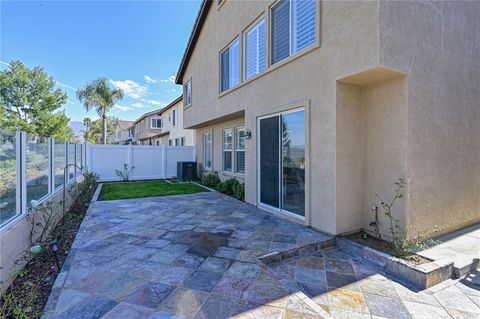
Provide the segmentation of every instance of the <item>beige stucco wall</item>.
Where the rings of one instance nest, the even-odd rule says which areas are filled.
[[[269,23],[268,8],[275,1],[227,1],[218,9],[213,3],[185,72],[182,82],[192,79],[192,106],[184,111],[184,127],[197,129],[197,147],[201,144],[200,131],[213,125],[224,126],[223,122],[240,117],[244,118],[246,128],[252,131],[252,139],[246,141],[246,201],[257,205],[257,117],[298,107],[306,107],[306,133],[309,164],[307,168],[307,214],[305,223],[324,231],[335,234],[366,227],[373,218],[370,208],[376,202],[375,192],[389,198],[393,195],[393,182],[399,177],[407,178],[409,195],[397,208],[396,216],[404,223],[425,228],[434,223],[447,221],[455,227],[478,220],[480,215],[480,112],[478,107],[479,93],[479,4],[426,2],[322,1],[318,22],[319,36],[317,45],[268,68],[261,74],[224,93],[219,93],[219,53],[262,15],[266,15],[267,30]],[[214,162],[221,154],[221,148],[214,147]],[[198,160],[203,161],[199,149]]]
[[[307,127],[310,141],[309,155],[312,160],[308,174],[311,184],[307,198],[313,198],[307,205],[308,209],[306,223],[330,233],[337,233],[336,205],[335,114],[336,94],[334,80],[378,65],[378,4],[374,2],[322,2],[318,22],[319,33],[318,44],[269,68],[255,79],[243,83],[238,87],[223,95],[219,95],[219,52],[262,14],[268,13],[269,7],[275,1],[226,1],[217,12],[215,3],[207,18],[185,73],[183,81],[192,80],[192,106],[184,110],[184,126],[197,128],[197,145],[200,145],[199,135],[202,127],[216,121],[220,122],[244,113],[246,128],[252,130],[252,139],[246,141],[246,201],[257,205],[256,137],[256,117],[287,109],[301,106],[310,108]],[[215,152],[215,161],[222,154]],[[200,162],[203,157],[198,153]]]
[[[13,280],[17,272],[24,268],[26,263],[19,259],[25,251],[30,248],[30,242],[31,220],[24,216],[19,217],[8,226],[3,228],[0,234],[0,295],[7,289]],[[51,195],[46,200],[57,203],[58,204],[57,208],[61,210],[62,208],[61,203],[63,195],[63,187]],[[74,201],[67,191],[66,204],[67,210]],[[78,187],[75,181],[67,185],[67,190],[68,190],[72,187]],[[36,227],[37,236],[42,231]],[[40,216],[36,216],[36,220],[41,220]]]
[[[232,172],[223,172],[223,129],[240,127],[244,126],[244,119],[243,117],[211,125],[209,125],[196,130],[196,148],[197,162],[201,163],[199,164],[200,173],[203,168],[204,151],[203,138],[204,133],[208,132],[212,132],[213,155],[212,164],[213,166],[211,171],[217,172],[220,179],[225,180],[231,178],[235,178],[244,183],[244,174],[235,174]],[[246,161],[246,165],[250,165],[250,161]]]
[[[444,231],[480,220],[480,36],[480,2],[453,1],[393,2],[386,1],[380,3],[380,63],[388,67],[403,70],[408,74],[408,174],[410,181],[410,205],[407,223],[421,230],[437,225],[445,227]]]
[[[166,143],[164,144],[168,145],[168,139],[172,140],[172,145],[174,145],[175,138],[185,137],[185,146],[191,146],[195,144],[194,134],[195,135],[194,130],[188,129],[184,129],[183,118],[184,118],[183,114],[184,110],[183,105],[183,99],[176,103],[176,104],[165,111],[161,113],[162,123],[162,132],[169,132],[168,136],[167,136],[161,140]],[[175,127],[173,124],[173,115],[172,117],[173,110],[176,110],[177,117]]]

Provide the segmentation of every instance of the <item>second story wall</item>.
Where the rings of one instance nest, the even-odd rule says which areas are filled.
[[[379,60],[378,43],[378,3],[374,1],[370,2],[343,2],[331,1],[317,2],[315,19],[316,23],[316,40],[315,44],[273,65],[270,50],[271,8],[279,3],[275,1],[234,1],[226,0],[219,8],[213,1],[182,79],[184,84],[191,79],[192,87],[192,106],[185,109],[185,127],[200,127],[219,118],[242,114],[248,108],[265,108],[315,96],[322,97],[322,104],[314,107],[334,107],[334,96],[326,91],[333,92],[334,79],[343,77],[377,65]],[[266,66],[264,71],[245,81],[244,66],[244,37],[251,27],[264,17],[266,34],[265,39]],[[241,62],[240,71],[242,75],[240,84],[226,92],[220,93],[220,62],[221,52],[237,38],[239,39]]]

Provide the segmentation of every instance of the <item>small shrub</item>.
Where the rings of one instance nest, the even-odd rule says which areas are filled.
[[[132,166],[129,170],[127,164],[124,164],[123,169],[124,170],[115,170],[115,174],[119,177],[125,182],[129,181],[129,178],[132,171],[134,170],[135,166]]]
[[[245,184],[243,183],[241,184],[237,182],[233,187],[233,196],[238,199],[242,201],[244,201],[245,197]]]
[[[217,190],[227,195],[234,195],[234,188],[235,188],[238,183],[238,185],[240,184],[236,179],[232,178],[218,184],[217,186]]]
[[[201,183],[207,187],[216,188],[217,186],[220,182],[217,172],[205,173],[205,172],[202,174]]]
[[[406,256],[427,248],[436,243],[436,241],[428,238],[429,229],[413,234],[407,235],[407,229],[402,229],[400,220],[394,217],[393,212],[393,208],[396,201],[404,198],[406,194],[405,193],[406,179],[399,178],[397,182],[394,183],[395,187],[394,188],[395,195],[391,201],[388,201],[376,194],[377,197],[380,201],[381,206],[390,223],[389,228],[394,249],[397,257],[404,257]],[[441,229],[436,226],[432,226],[432,232],[437,232]]]

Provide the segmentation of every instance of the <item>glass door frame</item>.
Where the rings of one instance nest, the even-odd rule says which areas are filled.
[[[256,158],[257,164],[257,206],[281,213],[302,221],[307,221],[307,203],[309,188],[309,184],[305,179],[305,215],[302,216],[282,208],[284,199],[282,194],[283,178],[282,174],[283,170],[283,166],[282,153],[280,148],[278,179],[279,183],[278,191],[279,197],[279,208],[266,204],[261,202],[261,163],[260,159],[261,151],[260,152],[261,144],[260,122],[263,119],[274,117],[279,117],[279,136],[282,136],[281,116],[302,111],[304,112],[304,123],[305,145],[305,154],[307,158],[309,141],[307,137],[308,128],[307,126],[308,120],[307,111],[307,107],[304,106],[257,117],[256,124],[257,125],[256,130],[258,132],[256,140],[257,144],[256,150],[257,154]],[[306,164],[305,169],[305,175],[307,175],[308,166]]]

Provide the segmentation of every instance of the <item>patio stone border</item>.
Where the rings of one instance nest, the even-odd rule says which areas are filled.
[[[335,241],[337,246],[345,251],[350,255],[364,259],[383,268],[389,273],[406,282],[412,284],[421,289],[426,289],[451,278],[454,273],[453,261],[448,259],[442,260],[438,260],[423,264],[417,265],[360,244],[343,237],[336,237]]]
[[[257,256],[257,259],[261,262],[266,265],[273,263],[280,262],[286,259],[297,256],[304,255],[308,255],[313,253],[316,251],[335,246],[335,238],[330,239],[326,240],[320,242],[309,244],[291,249],[286,251],[280,252],[276,251],[268,253],[263,255]]]
[[[43,310],[42,319],[48,319],[53,318],[56,306],[58,302],[60,295],[61,290],[66,280],[67,276],[76,254],[77,250],[75,239],[65,259],[61,269],[56,278],[53,285],[48,299]],[[86,219],[90,215],[100,194],[102,187],[103,183],[99,183],[90,201],[86,212],[85,213],[85,217]],[[80,234],[85,232],[86,227],[85,218],[81,224],[77,232],[77,236]]]

